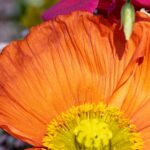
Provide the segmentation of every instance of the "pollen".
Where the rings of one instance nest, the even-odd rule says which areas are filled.
[[[48,150],[143,150],[143,142],[140,137],[140,133],[136,132],[136,127],[123,117],[124,115],[117,108],[100,103],[99,105],[93,104],[86,104],[74,107],[59,116],[48,125],[47,133],[43,140],[43,147]]]
[[[106,122],[100,121],[97,119],[85,119],[83,120],[82,120],[76,128],[75,127],[74,133],[76,137],[77,142],[81,145],[83,145],[88,148],[93,148],[97,149],[101,147],[103,144],[103,146],[107,146],[109,143],[109,142],[112,138],[112,133],[110,129],[109,128],[108,124],[104,123]]]

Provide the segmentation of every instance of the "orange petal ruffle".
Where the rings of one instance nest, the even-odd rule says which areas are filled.
[[[123,86],[120,86],[113,94],[110,100],[113,105],[118,105],[121,109],[121,110],[125,112],[126,117],[128,117],[137,127],[137,131],[139,131],[140,132],[145,144],[144,145],[144,150],[149,150],[150,148],[150,29],[150,17],[142,13],[137,13],[137,23],[135,24],[134,31],[132,38],[135,41],[137,38],[137,36],[142,38],[139,42],[139,48],[137,45],[137,48],[143,50],[144,54],[144,58],[140,58],[140,65],[137,66],[135,71],[134,73]]]
[[[135,87],[139,86],[139,90],[143,90],[142,86],[146,84],[139,83],[140,77],[140,70],[145,70],[140,58],[144,56],[144,64],[148,63],[148,43],[148,35],[150,23],[142,21],[142,20],[136,23],[133,35],[129,42],[125,42],[123,32],[119,28],[120,25],[113,20],[109,21],[100,16],[94,16],[90,13],[78,11],[69,15],[57,17],[56,19],[42,24],[31,29],[30,33],[24,40],[13,42],[4,50],[0,57],[0,126],[8,132],[17,137],[35,146],[41,146],[42,139],[46,131],[47,125],[52,118],[74,105],[78,105],[82,103],[103,101],[107,103],[111,103],[121,108],[131,115],[130,109],[126,110],[128,106],[129,102],[128,98],[125,100],[127,94],[134,93]],[[133,111],[136,111],[140,104],[144,104],[144,99],[140,99]],[[145,86],[144,88],[145,95],[149,91]],[[129,92],[122,89],[132,89],[131,84],[134,88]],[[118,101],[118,96],[119,96],[122,102]],[[138,63],[142,63],[140,68]],[[144,71],[142,77],[145,77]],[[134,81],[134,76],[136,80]]]

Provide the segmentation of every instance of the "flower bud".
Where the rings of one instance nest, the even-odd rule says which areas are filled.
[[[129,39],[132,33],[133,27],[135,20],[135,11],[134,7],[130,2],[126,2],[123,6],[121,10],[121,23],[123,27],[124,32],[126,40],[130,40]]]

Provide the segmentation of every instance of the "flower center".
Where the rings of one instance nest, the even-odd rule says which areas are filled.
[[[74,133],[76,137],[76,140],[78,144],[83,145],[88,148],[101,148],[105,146],[109,145],[109,143],[112,138],[112,132],[109,128],[108,124],[103,121],[99,121],[98,119],[85,119],[81,121],[79,125],[75,128]]]
[[[70,110],[62,114],[50,123],[48,127],[47,133],[43,140],[43,145],[45,149],[52,150],[143,150],[143,144],[142,140],[139,135],[136,131],[135,126],[131,124],[128,120],[123,118],[123,114],[117,109],[113,107],[105,105],[101,103],[97,105],[95,104],[86,104],[71,108]]]

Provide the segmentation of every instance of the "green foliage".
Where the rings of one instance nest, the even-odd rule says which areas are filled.
[[[58,0],[22,0],[22,2],[20,2],[20,5],[22,9],[22,15],[20,16],[20,20],[23,26],[25,27],[29,27],[40,23],[42,20],[41,16],[43,11],[47,9],[51,6],[55,4]]]

